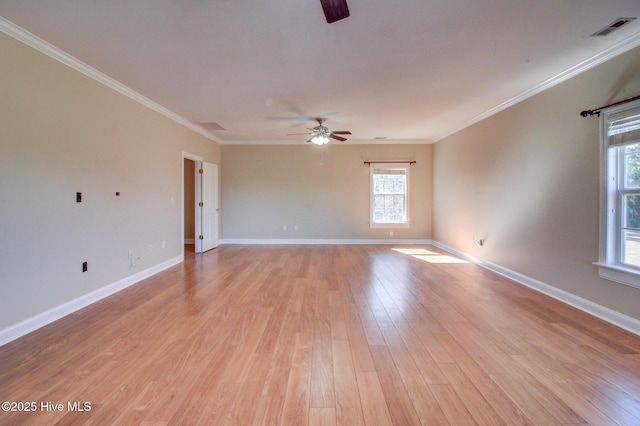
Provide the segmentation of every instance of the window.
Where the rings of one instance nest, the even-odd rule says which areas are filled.
[[[409,164],[370,164],[370,170],[371,181],[370,188],[371,193],[370,196],[371,201],[370,212],[370,227],[409,227],[409,198],[408,194],[409,182]]]
[[[601,113],[602,174],[601,191],[601,212],[600,237],[599,272],[601,277],[634,286],[640,287],[640,102],[635,102],[607,110]]]

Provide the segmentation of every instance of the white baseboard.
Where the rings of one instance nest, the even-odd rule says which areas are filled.
[[[387,244],[391,245],[396,244],[409,244],[413,245],[416,244],[431,245],[431,239],[222,239],[221,244],[236,244],[259,245],[368,245]]]
[[[184,256],[179,256],[124,278],[116,282],[84,295],[13,325],[6,328],[0,331],[0,346],[10,342],[74,312],[90,305],[115,293],[133,285],[147,278],[173,266],[180,263],[184,260]]]
[[[433,245],[443,250],[469,261],[495,273],[503,276],[509,279],[574,307],[637,335],[640,335],[640,321],[636,319],[605,307],[555,287],[509,269],[482,259],[467,254],[445,244],[433,240]]]

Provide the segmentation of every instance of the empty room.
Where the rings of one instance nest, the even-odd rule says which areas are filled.
[[[131,425],[556,425],[640,425],[640,4],[637,0],[497,1],[375,0],[233,1],[169,0],[149,2],[0,0],[0,425],[106,424]]]

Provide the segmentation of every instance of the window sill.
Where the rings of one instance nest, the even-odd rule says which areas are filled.
[[[599,270],[599,276],[602,278],[637,288],[640,288],[640,270],[630,268],[619,265],[612,265],[598,262],[594,262],[594,265],[598,266]]]
[[[370,223],[370,228],[373,229],[398,228],[408,228],[410,227],[410,223]]]

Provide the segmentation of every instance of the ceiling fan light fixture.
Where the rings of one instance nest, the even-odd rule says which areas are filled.
[[[330,138],[326,135],[322,134],[317,134],[319,135],[315,135],[308,141],[316,145],[324,145],[330,142]]]

